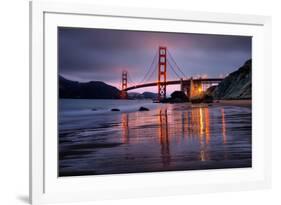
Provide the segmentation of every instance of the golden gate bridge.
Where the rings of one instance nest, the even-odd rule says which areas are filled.
[[[187,77],[180,67],[179,67],[174,59],[166,47],[160,46],[158,49],[148,70],[141,81],[138,83],[134,83],[134,82],[126,70],[122,71],[121,91],[120,96],[123,99],[127,99],[128,97],[127,91],[136,89],[140,88],[156,86],[158,87],[158,102],[166,98],[166,89],[168,85],[174,85],[179,84],[181,89],[186,95],[189,99],[193,97],[201,95],[208,86],[212,85],[217,84],[223,80],[223,78],[211,78],[201,77],[197,78],[191,77],[187,78]],[[176,80],[167,80],[167,70],[168,66],[178,79]],[[152,82],[148,82],[155,74],[157,70],[157,81]],[[132,84],[129,87],[128,84]]]

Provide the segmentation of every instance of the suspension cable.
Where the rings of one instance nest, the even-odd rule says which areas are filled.
[[[155,72],[156,72],[157,68],[155,69],[153,69],[158,55],[158,51],[157,51],[153,58],[152,62],[149,68],[143,78],[138,84],[140,84],[142,84],[145,80],[149,81]],[[170,57],[171,61],[175,66],[177,69],[183,76],[185,78],[186,76],[183,71],[182,71],[169,51],[167,49],[168,57]],[[174,73],[178,78],[182,78],[175,69],[167,58],[167,62],[168,64],[171,68]],[[128,82],[133,84],[134,86],[137,85],[137,83],[134,82],[128,72],[127,76],[128,78]]]
[[[155,75],[155,73],[157,69],[153,69],[153,70],[150,75],[147,79],[148,82],[152,77],[154,73]]]
[[[122,90],[122,80],[121,78],[119,85],[119,89]]]
[[[169,49],[168,52],[167,52],[173,62],[178,70],[179,70],[185,79],[186,76],[182,70],[180,68],[173,57],[172,56],[170,52],[169,53]]]
[[[130,73],[127,73],[128,81],[129,82],[133,84],[134,87],[136,84],[132,79],[130,75],[128,74]]]
[[[172,70],[176,75],[177,77],[181,79],[182,77],[178,74],[170,63],[168,59],[167,61],[168,65],[172,68]]]
[[[151,64],[148,70],[148,72],[146,72],[145,77],[144,75],[143,79],[138,83],[141,84],[145,81],[147,76],[148,76],[151,71],[156,60],[157,55],[158,57],[158,52],[155,53],[157,54],[155,54]],[[153,70],[152,73],[154,72]]]

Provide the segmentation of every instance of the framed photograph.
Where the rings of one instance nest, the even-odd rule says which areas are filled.
[[[244,190],[270,187],[271,181],[271,48],[271,18],[263,16],[165,10],[158,9],[114,8],[91,5],[62,3],[30,2],[30,110],[30,199],[32,204],[138,197]]]

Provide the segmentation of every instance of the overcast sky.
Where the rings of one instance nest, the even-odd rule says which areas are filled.
[[[153,58],[157,52],[159,46],[166,46],[178,65],[187,77],[194,76],[203,75],[211,77],[218,77],[232,72],[237,69],[247,60],[251,58],[251,37],[239,36],[213,35],[148,32],[95,29],[71,28],[59,28],[59,74],[69,79],[82,82],[93,81],[102,81],[120,88],[121,76],[122,70],[127,70],[132,81],[136,82],[140,82],[151,65]],[[176,75],[168,67],[168,80],[177,79]],[[151,77],[150,81],[157,79],[157,71]]]

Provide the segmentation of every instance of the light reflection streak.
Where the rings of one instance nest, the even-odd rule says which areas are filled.
[[[208,108],[204,108],[205,122],[205,128],[206,140],[206,144],[209,144],[210,140],[210,121],[209,110]]]
[[[159,113],[159,137],[161,148],[161,152],[162,162],[164,166],[166,166],[170,164],[170,151],[168,126],[168,119],[167,112],[166,108],[163,112],[160,108]]]
[[[122,113],[122,118],[121,116],[122,122],[122,142],[127,144],[128,142],[129,144],[129,132],[128,117],[128,113]]]
[[[200,130],[199,128],[200,143],[202,143],[202,140],[204,132],[203,116],[202,112],[202,108],[200,106],[199,111],[199,126]]]
[[[189,135],[198,136],[199,138],[199,142],[200,146],[199,155],[200,160],[203,161],[209,160],[208,145],[210,141],[211,134],[210,127],[210,121],[209,108],[204,108],[201,107],[197,108],[192,108],[191,113],[191,125],[190,125],[192,133]]]
[[[226,126],[225,118],[224,109],[224,108],[221,109],[222,123],[222,132],[223,140],[223,144],[226,144],[227,142]]]

